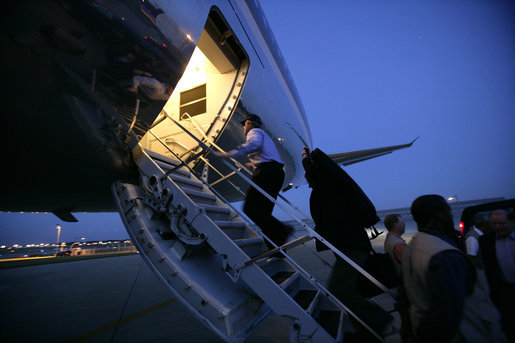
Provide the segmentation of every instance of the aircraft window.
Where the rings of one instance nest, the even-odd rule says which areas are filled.
[[[180,119],[188,119],[188,116],[185,116],[184,113],[188,113],[192,117],[201,114],[206,113],[207,109],[206,88],[206,84],[202,85],[180,93]]]

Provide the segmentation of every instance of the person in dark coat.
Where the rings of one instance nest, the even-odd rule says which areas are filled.
[[[424,343],[443,342],[506,342],[499,323],[500,316],[490,299],[487,291],[478,280],[474,265],[458,247],[458,235],[455,229],[450,206],[444,198],[434,193],[418,197],[412,204],[411,213],[417,225],[418,231],[412,239],[403,253],[402,266],[402,286],[399,291],[397,307],[401,316],[402,322],[401,336],[403,341]]]
[[[490,297],[499,310],[501,317],[501,325],[510,342],[515,342],[515,238],[515,214],[502,209],[492,211],[490,220],[493,231],[482,235],[479,239],[479,245],[483,258],[484,266],[490,290]]]
[[[326,171],[321,167],[316,165],[312,159],[308,148],[304,148],[302,153],[306,179],[312,191],[310,198],[310,212],[315,225],[315,230],[325,239],[362,268],[372,249],[369,239],[364,227],[359,224],[359,220],[353,215],[343,191]],[[381,308],[364,297],[355,289],[360,273],[336,254],[336,260],[327,287],[330,292],[373,329],[380,334],[386,331],[393,318]],[[358,328],[362,335],[359,340],[365,341],[369,339],[363,329]],[[329,249],[317,240],[317,251]]]

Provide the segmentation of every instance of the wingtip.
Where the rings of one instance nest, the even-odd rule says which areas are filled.
[[[417,136],[410,144],[409,142],[409,146],[410,146],[421,137],[419,136]]]

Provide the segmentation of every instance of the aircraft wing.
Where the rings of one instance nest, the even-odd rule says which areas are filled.
[[[339,153],[333,154],[328,154],[328,156],[334,160],[337,164],[341,164],[345,166],[388,154],[396,150],[412,147],[412,144],[420,137],[416,137],[412,142],[406,144],[391,146],[370,149]]]

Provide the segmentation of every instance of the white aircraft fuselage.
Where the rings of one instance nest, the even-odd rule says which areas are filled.
[[[311,138],[301,101],[258,2],[247,0],[193,1],[113,1],[50,1],[12,2],[4,6],[2,46],[4,64],[2,102],[4,145],[1,211],[39,211],[59,213],[115,211],[115,207],[110,189],[115,180],[138,183],[138,172],[130,153],[137,144],[161,154],[170,154],[148,131],[150,127],[171,150],[186,158],[200,151],[197,143],[168,121],[159,121],[166,114],[179,121],[199,138],[228,150],[245,140],[240,122],[245,114],[252,113],[262,117],[265,131],[274,139],[285,165],[286,183],[302,183],[303,177],[300,155],[304,142],[311,146]],[[229,200],[241,199],[242,195],[221,182],[217,188]],[[192,160],[194,168],[201,168],[203,164]]]

